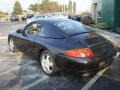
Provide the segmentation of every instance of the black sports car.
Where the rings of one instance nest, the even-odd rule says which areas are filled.
[[[10,51],[15,52],[19,50],[20,51],[40,61],[42,68],[45,73],[50,76],[54,75],[59,72],[57,71],[63,70],[80,72],[83,74],[88,74],[104,68],[110,65],[113,61],[116,54],[116,51],[114,45],[110,42],[101,36],[92,31],[87,29],[84,25],[79,22],[68,19],[40,19],[42,20],[37,20],[32,22],[29,24],[23,29],[18,30],[9,34],[8,38],[8,42],[10,47]]]

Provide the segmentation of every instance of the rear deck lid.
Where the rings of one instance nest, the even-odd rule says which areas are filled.
[[[111,55],[113,51],[113,47],[111,43],[106,39],[103,37],[99,35],[94,32],[88,32],[80,34],[72,36],[71,36],[73,40],[73,37],[76,41],[76,39],[81,42],[85,45],[92,50],[95,55],[95,56],[100,57],[107,57]]]

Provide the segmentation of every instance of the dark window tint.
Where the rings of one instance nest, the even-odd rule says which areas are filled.
[[[37,26],[39,33],[38,35],[40,36],[44,36],[44,28],[39,22]]]
[[[70,20],[72,21],[61,21],[53,24],[56,26],[66,34],[68,35],[72,35],[85,32],[89,32],[90,31],[86,29],[80,22],[74,21]]]
[[[64,33],[55,26],[53,24],[44,22],[43,24],[44,28],[44,37],[55,38],[64,38]],[[42,30],[43,30],[43,29],[42,28]]]

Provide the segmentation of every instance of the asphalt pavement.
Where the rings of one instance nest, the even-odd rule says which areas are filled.
[[[115,61],[109,68],[99,72],[99,73],[94,76],[85,77],[81,77],[80,75],[71,74],[73,75],[66,74],[62,74],[58,76],[53,77],[49,77],[44,74],[38,62],[20,52],[15,54],[10,53],[9,50],[7,38],[9,32],[22,28],[25,26],[25,22],[0,22],[0,90],[82,90],[80,89],[85,90],[89,89],[92,90],[119,90],[120,86],[120,58],[118,57]],[[120,41],[119,35],[114,34],[114,35],[108,32],[103,32],[99,31],[98,33],[115,42],[118,47],[120,44],[119,39]]]

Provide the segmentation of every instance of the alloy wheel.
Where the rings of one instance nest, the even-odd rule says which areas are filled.
[[[15,50],[14,41],[11,39],[10,38],[9,45],[10,49],[13,53]]]
[[[41,64],[43,69],[47,74],[51,74],[53,71],[53,66],[54,64],[52,58],[49,54],[45,53],[43,53],[41,57]]]

